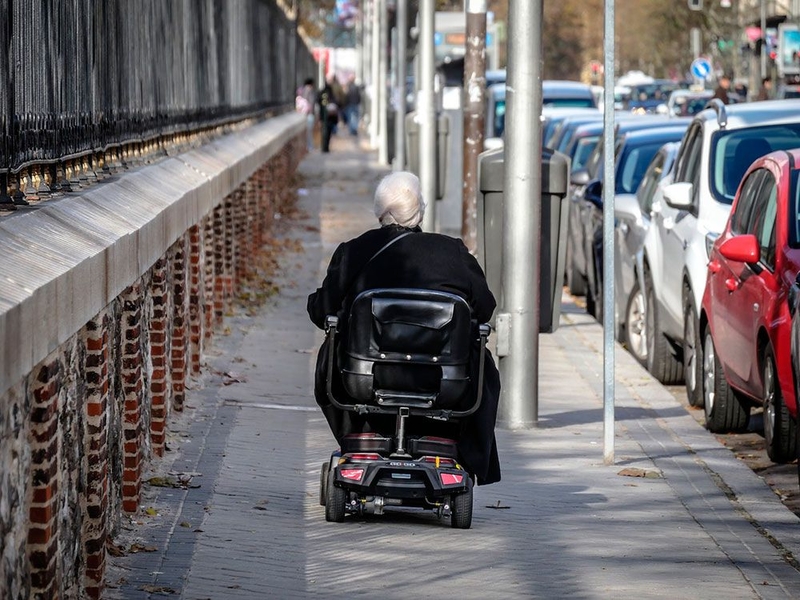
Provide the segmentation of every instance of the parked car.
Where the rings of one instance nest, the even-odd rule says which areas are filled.
[[[590,116],[593,118],[602,119],[602,115],[597,109],[593,108],[557,107],[544,107],[542,113],[542,118],[543,127],[542,138],[544,147],[551,147],[549,144],[553,135],[564,120],[571,117],[586,116]]]
[[[573,81],[545,80],[542,84],[542,103],[545,107],[597,108],[589,85]],[[487,87],[486,138],[502,137],[505,127],[506,101],[506,83],[495,84]]]
[[[783,84],[779,85],[776,93],[776,99],[796,99],[800,98],[800,85],[795,85]]]
[[[650,83],[642,83],[628,86],[630,89],[630,99],[628,102],[628,110],[649,113],[655,113],[658,106],[665,103],[672,91],[678,89],[678,84],[668,80],[655,80]]]
[[[654,199],[652,211],[653,243],[645,246],[645,274],[646,294],[653,294],[652,329],[646,333],[649,341],[648,370],[663,383],[676,383],[684,378],[689,403],[697,407],[703,404],[701,382],[702,372],[702,351],[699,324],[699,309],[706,283],[709,253],[714,240],[724,228],[741,178],[753,161],[774,150],[800,147],[800,101],[774,101],[724,106],[719,100],[711,100],[712,107],[695,116],[682,141],[672,177],[662,180]]]
[[[672,116],[694,116],[705,108],[709,100],[713,95],[713,91],[709,90],[689,90],[680,89],[672,91],[666,103],[666,113]]]
[[[599,177],[598,173],[602,166],[600,150],[594,142],[592,152],[583,167],[572,171],[568,193],[570,200],[570,208],[565,267],[566,273],[566,284],[572,294],[580,296],[585,294],[588,277],[588,267],[591,263],[586,258],[591,255],[586,253],[587,244],[584,238],[584,230],[581,224],[581,206],[587,183]],[[640,116],[628,115],[617,115],[617,134],[623,134],[632,131],[649,128],[680,125],[681,121],[653,115]],[[559,152],[569,154],[570,146],[578,131],[595,131],[599,137],[603,129],[602,121],[591,123],[593,129],[589,129],[589,124],[583,123],[573,128],[571,123],[565,126],[565,138],[558,143]],[[585,125],[587,129],[582,129],[581,125]]]
[[[596,168],[596,178],[585,186],[583,196],[579,204],[580,231],[576,237],[581,239],[584,245],[583,253],[586,259],[586,309],[600,321],[604,308],[602,303],[603,297],[602,285],[603,279],[603,168]],[[668,126],[652,126],[646,129],[618,132],[615,148],[615,172],[614,195],[635,193],[651,160],[659,149],[666,143],[679,141],[685,132],[687,123]],[[602,147],[599,144],[593,157],[601,166],[603,156]],[[575,252],[575,257],[579,257],[579,252]]]
[[[711,249],[700,317],[700,333],[703,340],[703,392],[707,428],[715,432],[742,430],[747,426],[751,404],[764,405],[764,433],[768,455],[774,462],[786,462],[795,459],[797,448],[797,405],[791,361],[791,318],[787,297],[800,269],[800,208],[797,185],[800,174],[800,149],[773,152],[755,161],[744,176],[725,227]]]
[[[641,364],[646,366],[648,345],[646,321],[649,315],[644,290],[644,244],[650,230],[653,196],[660,181],[670,173],[680,145],[673,141],[662,146],[650,162],[635,194],[615,194],[615,321],[618,325],[618,339]]]

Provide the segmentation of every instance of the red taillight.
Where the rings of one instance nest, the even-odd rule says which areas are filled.
[[[356,481],[360,481],[364,473],[364,469],[341,469],[340,472],[341,476],[345,479]]]
[[[345,455],[345,456],[351,460],[360,460],[367,461],[382,460],[382,458],[379,454],[375,453],[354,453]]]
[[[463,475],[459,474],[448,473],[442,472],[444,473],[440,473],[440,478],[443,485],[450,485],[461,484],[463,480]]]
[[[430,456],[425,456],[422,460],[427,463],[431,463],[436,464],[437,468],[441,467],[452,468],[456,467],[456,462],[454,459],[442,457]]]

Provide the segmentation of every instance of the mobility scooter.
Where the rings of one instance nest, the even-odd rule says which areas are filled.
[[[338,317],[329,315],[326,320],[326,343],[330,344],[327,365],[327,394],[331,403],[340,410],[352,411],[368,418],[373,415],[394,415],[394,430],[346,434],[338,451],[322,465],[320,481],[320,503],[325,506],[326,521],[342,522],[347,514],[382,514],[385,506],[408,506],[435,510],[440,519],[449,516],[452,527],[468,529],[472,522],[473,477],[459,463],[456,440],[417,433],[422,427],[429,433],[473,414],[481,404],[485,347],[490,331],[489,325],[473,322],[468,302],[456,295],[438,291],[411,289],[377,289],[364,291],[355,298],[348,316],[347,334],[338,337]],[[471,381],[470,354],[479,351],[477,384]],[[334,384],[334,368],[339,370],[343,390],[337,395]],[[479,338],[479,350],[474,343]]]

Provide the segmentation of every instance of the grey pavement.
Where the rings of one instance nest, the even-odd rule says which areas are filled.
[[[318,498],[319,468],[335,445],[311,394],[314,352],[323,338],[305,316],[305,298],[322,280],[325,265],[336,244],[374,226],[370,198],[376,182],[385,171],[353,139],[336,136],[330,155],[311,154],[301,166],[305,187],[297,205],[305,215],[284,227],[282,235],[303,244],[283,255],[278,294],[256,315],[238,314],[228,319],[227,335],[216,339],[208,360],[208,373],[190,390],[187,411],[171,424],[169,457],[153,465],[154,472],[195,472],[200,487],[187,489],[147,488],[143,506],[157,513],[125,521],[117,543],[126,548],[135,542],[151,550],[110,559],[108,598],[178,597],[187,599],[302,598],[800,598],[800,523],[764,482],[703,429],[674,398],[621,349],[617,351],[616,465],[603,465],[602,328],[565,298],[560,330],[540,338],[539,427],[528,431],[497,431],[503,478],[499,484],[476,488],[473,527],[456,531],[430,513],[398,510],[379,517],[347,518],[344,524],[326,523]],[[652,477],[621,476],[627,467],[641,469]]]

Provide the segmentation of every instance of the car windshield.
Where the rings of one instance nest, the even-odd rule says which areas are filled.
[[[631,148],[623,153],[619,159],[616,171],[616,181],[615,190],[617,194],[623,193],[630,194],[635,193],[652,159],[663,144],[663,141],[647,144]]]
[[[783,96],[784,99],[795,99],[800,98],[800,89],[788,89],[784,91]]]
[[[582,138],[574,145],[571,157],[572,172],[573,171],[583,168],[587,160],[600,139],[599,136],[587,136]]]
[[[583,98],[570,98],[548,97],[543,98],[543,106],[552,107],[588,108],[594,108],[595,106],[594,99],[590,96]]]
[[[728,205],[732,203],[741,180],[748,168],[757,158],[776,150],[785,150],[800,147],[800,122],[730,130],[717,131],[712,138],[709,179],[711,191],[717,201]]]

